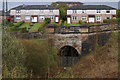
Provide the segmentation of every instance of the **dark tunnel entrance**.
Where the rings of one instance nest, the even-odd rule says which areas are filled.
[[[79,58],[79,56],[78,51],[73,47],[69,46],[66,46],[62,47],[59,51],[59,55],[58,53],[59,57],[59,66],[71,66],[77,63]]]

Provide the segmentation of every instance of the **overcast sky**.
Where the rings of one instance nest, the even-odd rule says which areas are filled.
[[[49,2],[62,1],[74,1],[74,0],[6,0],[9,2]],[[120,1],[120,0],[76,0],[75,1],[84,2],[116,2]],[[1,3],[3,0],[0,0]]]

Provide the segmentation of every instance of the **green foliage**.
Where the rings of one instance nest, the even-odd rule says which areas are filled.
[[[8,26],[11,27],[15,25],[11,22],[11,24],[10,22]]]
[[[21,21],[15,24],[16,27],[20,27],[23,23],[26,23],[23,21]]]
[[[120,10],[119,8],[116,12],[117,18],[120,18]]]
[[[57,54],[56,56],[56,51],[54,47],[51,47],[53,46],[49,43],[53,43],[45,40],[22,40],[21,42],[23,43],[27,56],[26,61],[26,65],[28,69],[33,71],[33,75],[39,76],[40,77],[44,77],[42,78],[46,77],[46,73],[53,74],[55,70],[56,64],[56,58]]]
[[[118,23],[118,19],[105,19],[104,18],[103,23],[110,23],[108,24],[113,23]]]
[[[25,28],[21,28],[20,31],[23,33],[25,33],[27,30],[26,26]]]
[[[45,21],[47,25],[48,24],[52,21],[51,20],[50,18],[45,18],[44,23]]]
[[[68,21],[64,21],[64,26],[68,27],[67,22]]]
[[[85,23],[81,20],[79,20],[79,24],[83,24]]]
[[[60,12],[60,19],[64,21],[67,20],[67,9],[70,7],[65,4],[65,3],[57,5],[57,4],[53,2],[51,5],[58,8]]]
[[[3,24],[6,25],[10,22],[8,21],[10,20],[6,19],[2,22],[2,26]]]
[[[62,20],[59,21],[59,26],[63,25],[62,24]]]
[[[3,35],[2,40],[3,38],[2,45],[2,77],[5,78],[24,78],[28,77],[27,69],[26,69],[25,65],[25,61],[26,55],[24,54],[24,50],[21,44],[14,36],[10,34],[8,29],[3,29]]]

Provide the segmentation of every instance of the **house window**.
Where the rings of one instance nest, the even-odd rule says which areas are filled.
[[[96,18],[97,21],[100,21],[101,19],[100,15],[99,17],[98,15]]]
[[[25,18],[26,20],[30,20],[30,16],[26,16]]]
[[[73,10],[73,13],[77,13],[77,10]]]
[[[110,16],[107,16],[106,19],[110,19]]]
[[[20,13],[21,11],[20,10],[16,10],[16,13]]]
[[[110,13],[110,10],[107,10],[106,13]]]
[[[99,10],[97,10],[97,13],[101,13],[101,11]]]
[[[50,16],[50,19],[53,20],[55,18],[52,16]]]
[[[39,18],[40,20],[44,20],[45,19],[44,16],[40,16]]]
[[[82,18],[83,21],[87,19],[86,15],[85,17],[84,15]]]
[[[40,10],[41,13],[45,12],[43,11],[45,10]]]
[[[53,10],[50,10],[50,12],[53,12]]]
[[[16,16],[16,20],[20,20],[21,18],[21,16]]]
[[[29,13],[29,10],[26,10],[26,13]]]
[[[77,18],[78,17],[74,16],[73,15],[72,20],[77,20]]]
[[[82,10],[82,13],[86,13],[86,11],[84,10]]]

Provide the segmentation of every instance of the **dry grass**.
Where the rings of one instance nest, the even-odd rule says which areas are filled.
[[[117,78],[118,76],[118,39],[117,35],[113,35],[113,36],[108,42],[105,46],[98,48],[97,49],[86,56],[80,59],[79,63],[74,66],[71,70],[66,72],[65,74],[61,73],[62,74],[56,77],[72,78]]]

